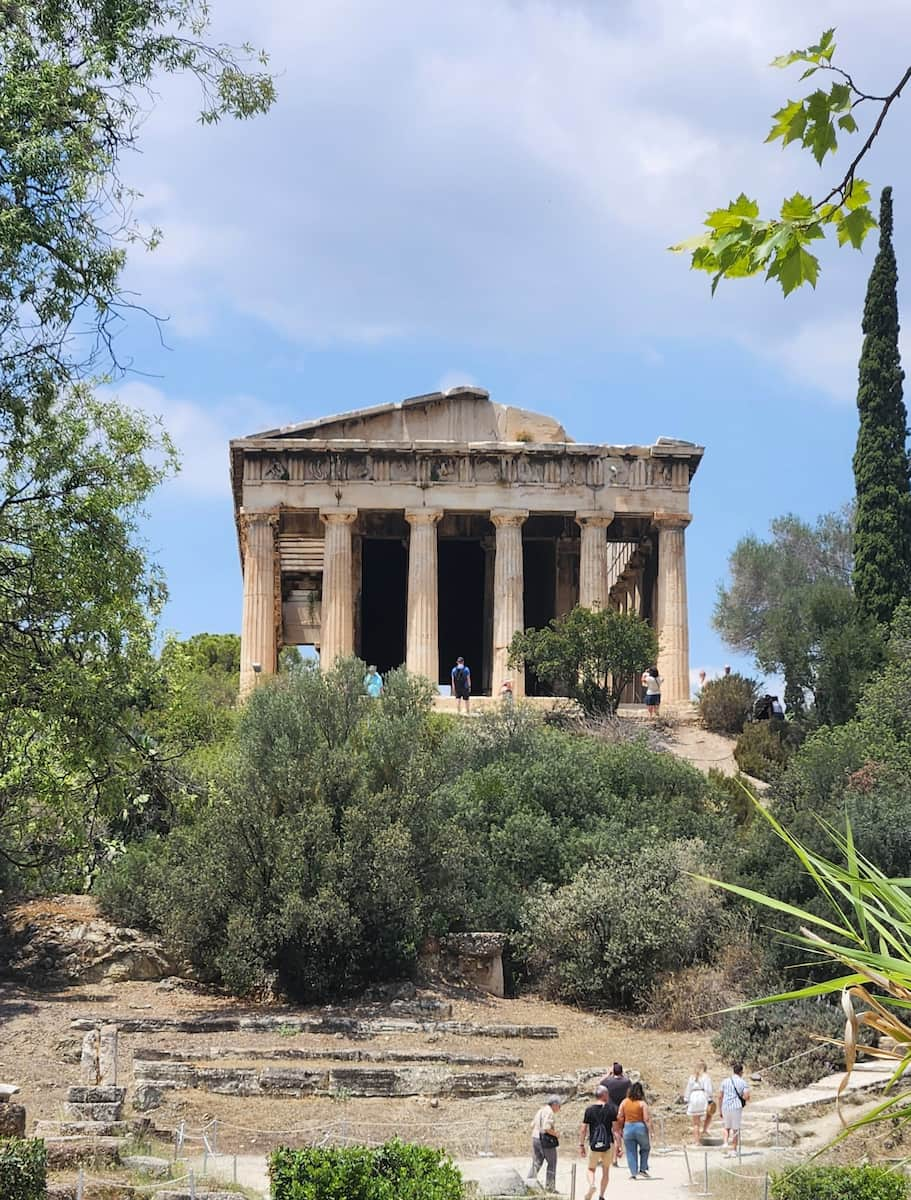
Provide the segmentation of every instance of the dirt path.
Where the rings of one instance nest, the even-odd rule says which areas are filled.
[[[738,767],[733,752],[736,739],[704,729],[697,725],[681,723],[675,726],[666,734],[664,741],[669,751],[678,757],[684,759],[705,773],[712,769],[719,770],[724,776],[733,777],[738,774]],[[748,776],[743,777],[750,785],[760,791],[767,790],[768,784]]]

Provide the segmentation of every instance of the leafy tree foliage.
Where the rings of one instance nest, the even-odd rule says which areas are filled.
[[[587,713],[615,712],[625,688],[639,677],[646,666],[655,661],[658,650],[657,636],[646,622],[633,613],[622,613],[611,610],[587,609],[577,606],[564,617],[553,620],[542,630],[529,629],[516,634],[511,644],[509,660],[511,666],[528,665],[560,694],[575,698]]]
[[[801,81],[817,76],[826,82],[801,99],[788,101],[774,116],[767,142],[781,141],[783,148],[795,142],[810,152],[819,165],[838,150],[840,136],[857,134],[860,128],[855,114],[863,104],[865,113],[872,106],[877,115],[866,138],[841,179],[818,200],[798,192],[782,201],[778,217],[762,217],[758,203],[743,193],[726,207],[709,212],[705,222],[707,232],[671,248],[676,252],[690,252],[692,268],[711,273],[713,294],[720,280],[760,275],[777,280],[785,296],[808,282],[815,289],[820,262],[809,246],[834,231],[840,247],[849,243],[858,250],[876,223],[869,206],[869,183],[857,177],[856,171],[875,140],[893,104],[898,100],[911,75],[910,66],[887,95],[873,95],[862,90],[848,73],[833,64],[836,48],[834,28],[823,32],[818,44],[777,57],[771,65],[780,68],[804,65]]]
[[[857,498],[854,546],[854,590],[862,610],[877,621],[888,623],[898,605],[911,589],[911,478],[907,448],[907,413],[902,394],[903,373],[900,360],[896,261],[892,243],[893,222],[891,188],[885,188],[881,198],[879,250],[869,279],[863,319],[864,341],[860,361],[857,403],[860,417],[857,446],[853,462]]]
[[[707,729],[726,734],[739,734],[752,715],[755,703],[759,696],[759,683],[755,680],[735,672],[706,682],[699,697],[699,710],[702,721]]]
[[[785,705],[791,713],[804,713],[809,694],[819,721],[845,721],[852,715],[862,686],[883,655],[882,636],[874,622],[860,612],[850,587],[852,526],[848,513],[825,515],[812,527],[791,514],[771,522],[772,540],[764,542],[752,534],[740,540],[730,557],[730,585],[720,587],[712,623],[728,644],[739,651],[753,654],[761,670],[785,675]]]
[[[205,121],[262,112],[273,100],[272,82],[261,70],[248,73],[230,48],[206,44],[207,7],[196,0],[23,0],[0,5],[0,550],[0,882],[17,883],[37,871],[61,886],[83,885],[114,825],[131,826],[131,810],[146,803],[155,756],[138,716],[151,703],[159,681],[150,650],[151,625],[161,606],[164,585],[135,538],[137,514],[153,488],[176,464],[168,439],[143,417],[93,395],[89,377],[112,359],[111,340],[125,308],[119,278],[129,242],[157,240],[133,223],[118,171],[121,154],[134,146],[153,80],[170,73],[190,73],[201,83]]]

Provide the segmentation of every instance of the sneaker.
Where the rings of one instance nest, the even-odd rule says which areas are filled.
[[[647,1170],[640,1170],[639,1174],[642,1178],[649,1179],[651,1178]]]

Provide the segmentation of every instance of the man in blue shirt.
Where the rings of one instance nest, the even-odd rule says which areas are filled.
[[[451,672],[452,692],[457,701],[457,712],[461,712],[462,701],[464,700],[466,715],[469,711],[470,704],[471,682],[470,670],[465,663],[464,658],[460,656]]]

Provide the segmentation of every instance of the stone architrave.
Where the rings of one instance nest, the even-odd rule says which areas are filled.
[[[423,676],[436,685],[439,681],[438,603],[438,557],[437,524],[443,515],[443,509],[407,509],[404,516],[410,527],[408,566],[406,664],[408,671]]]
[[[662,679],[662,700],[670,705],[688,702],[690,693],[689,670],[688,615],[685,546],[685,530],[691,519],[688,514],[655,513],[654,521],[659,533],[658,558],[658,610],[657,631],[659,639],[658,669]]]
[[[325,526],[325,535],[321,615],[322,623],[320,653],[320,663],[324,670],[330,669],[338,658],[352,655],[354,651],[354,596],[352,566],[352,526],[358,515],[357,508],[321,509],[319,515]]]
[[[245,546],[240,685],[241,696],[247,694],[253,687],[259,674],[268,675],[275,672],[277,661],[276,614],[275,584],[276,580],[275,535],[278,522],[277,514],[270,512],[242,514],[242,527]]]
[[[508,664],[509,647],[515,634],[524,629],[524,575],[522,537],[522,527],[528,515],[528,510],[508,509],[493,509],[489,514],[496,531],[496,541],[494,571],[493,654],[492,695],[497,698],[505,681],[511,682],[514,697],[524,695],[525,686],[524,671],[511,669]]]
[[[575,519],[580,528],[579,605],[587,609],[606,608],[608,600],[608,550],[605,531],[614,518],[612,514],[589,512],[577,512]]]

